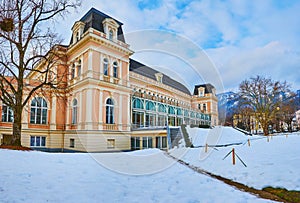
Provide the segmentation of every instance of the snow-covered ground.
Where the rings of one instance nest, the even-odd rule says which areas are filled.
[[[300,133],[294,133],[280,134],[268,138],[261,136],[246,136],[242,133],[230,127],[217,127],[213,129],[207,129],[187,128],[188,133],[192,139],[195,146],[205,146],[207,142],[210,145],[226,145],[230,143],[243,143],[243,144],[224,147],[209,147],[206,154],[205,147],[190,149],[176,149],[171,152],[175,156],[181,155],[181,159],[193,165],[218,175],[229,178],[236,181],[258,189],[268,186],[279,187],[283,187],[292,190],[300,190]],[[236,156],[236,164],[232,166],[232,158],[231,153],[227,158],[223,158],[234,148],[236,153],[247,166],[246,168]],[[250,141],[250,147],[248,144],[248,138]],[[182,156],[183,150],[185,150],[184,156]]]
[[[157,149],[153,149],[122,153],[48,153],[33,151],[27,152],[0,149],[0,202],[226,202],[267,202],[267,200],[260,199],[255,196],[240,191],[219,181],[198,173],[176,162]],[[247,136],[231,128],[217,127],[213,129],[188,129],[194,145],[199,148],[188,149],[182,148],[172,150],[171,154],[178,157],[191,164],[220,175],[259,189],[268,186],[278,186],[293,189],[300,190],[300,134],[295,133],[286,135],[282,134],[269,139],[259,136]],[[222,160],[232,149],[234,148],[239,157],[247,164],[246,168],[237,158],[234,167],[231,162],[231,155]],[[228,147],[209,147],[206,153],[205,149],[206,142],[209,146],[225,145]],[[248,138],[251,142],[248,147]],[[231,144],[243,143],[238,145]]]
[[[255,196],[237,190],[221,182],[195,172],[165,156],[164,152],[155,149],[124,153],[85,154],[77,153],[70,154],[66,153],[48,153],[32,151],[29,152],[5,150],[1,149],[0,154],[0,202],[115,202],[222,202],[226,201],[233,202],[266,202],[266,200],[260,199]],[[129,175],[128,172],[140,175]],[[145,171],[145,175],[140,174]]]

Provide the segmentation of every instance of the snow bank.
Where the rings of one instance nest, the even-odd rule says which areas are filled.
[[[245,144],[223,147],[209,147],[206,152],[204,147],[189,149],[185,149],[185,155],[180,158],[191,164],[199,167],[211,172],[231,179],[259,189],[267,186],[282,187],[292,190],[300,190],[300,175],[299,171],[300,165],[300,135],[297,133],[287,134],[283,134],[267,138],[263,136],[246,136],[242,133],[226,127],[209,130],[197,130],[193,129],[189,132],[195,133],[192,136],[194,142],[201,145],[207,141],[209,136],[215,136],[214,132],[220,133],[218,136],[218,144],[242,142]],[[232,165],[232,155],[223,160],[223,159],[232,149],[234,147],[237,154],[247,166],[246,168],[236,157],[236,165]],[[171,151],[175,156],[180,153],[177,151]],[[248,146],[247,139],[250,138],[250,146]]]
[[[134,167],[138,167],[146,169],[152,165],[159,165],[171,158],[166,157],[163,152],[156,153],[158,150],[146,150],[129,153],[82,154],[54,153],[52,154],[40,152],[24,152],[18,151],[0,150],[0,202],[76,202],[143,202],[222,202],[226,201],[235,202],[266,202],[266,200],[259,199],[255,196],[237,190],[211,178],[197,173],[177,163],[175,163],[166,169],[150,175],[144,175],[136,176],[120,174],[108,169],[98,162],[96,158],[110,159],[113,162],[119,162],[130,165],[134,171]],[[133,167],[135,160],[131,157],[143,157],[145,162],[138,162]],[[148,156],[140,156],[140,154],[147,154],[152,156],[154,151],[156,159],[148,159]]]
[[[211,129],[196,128],[192,128],[188,127],[186,128],[190,138],[192,142],[195,147],[201,146],[205,146],[207,144],[211,146],[220,145],[218,146],[224,145],[228,145],[245,143],[249,139],[256,139],[259,137],[255,136],[247,136],[243,133],[234,129],[235,128],[229,127],[224,127],[218,126]]]

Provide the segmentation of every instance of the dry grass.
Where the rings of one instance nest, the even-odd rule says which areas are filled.
[[[0,145],[0,149],[5,149],[16,150],[27,151],[31,151],[31,149],[27,147],[20,146],[16,146],[4,145]]]

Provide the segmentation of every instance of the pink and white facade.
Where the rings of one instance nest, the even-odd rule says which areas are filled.
[[[22,145],[34,148],[61,151],[84,151],[93,152],[126,150],[156,147],[163,149],[167,149],[167,133],[166,126],[178,126],[182,124],[217,125],[218,121],[217,100],[214,87],[210,84],[196,85],[193,94],[183,85],[164,74],[130,58],[134,53],[125,42],[122,29],[122,23],[93,8],[72,26],[72,38],[68,46],[61,46],[61,50],[66,56],[57,67],[57,74],[67,71],[65,93],[60,95],[52,94],[35,95],[29,102],[23,113]],[[5,135],[11,134],[12,120],[12,111],[0,101],[2,119],[0,123],[0,138],[4,139]]]

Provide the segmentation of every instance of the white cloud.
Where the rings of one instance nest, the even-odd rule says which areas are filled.
[[[285,80],[291,83],[292,87],[299,90],[300,57],[299,53],[291,52],[290,48],[285,46],[278,41],[276,42],[271,42],[261,47],[257,47],[253,49],[244,50],[234,47],[222,48],[209,50],[209,54],[212,56],[213,60],[218,61],[217,66],[221,73],[225,88],[237,88],[240,82],[245,79],[257,75],[262,75],[266,77],[270,77],[275,80],[285,81]]]
[[[299,46],[300,42],[300,2],[272,1],[268,0],[264,1],[257,0],[253,1],[239,1],[235,0],[223,1],[187,1],[186,5],[182,7],[178,7],[175,0],[164,0],[157,6],[141,10],[138,6],[138,2],[130,0],[115,1],[107,0],[96,1],[88,0],[82,1],[82,7],[78,9],[78,13],[72,13],[59,25],[57,30],[60,34],[67,35],[66,43],[68,42],[71,33],[70,29],[75,21],[80,19],[92,6],[119,20],[124,23],[123,29],[125,33],[129,33],[142,30],[156,29],[169,30],[186,38],[193,42],[198,46],[206,48],[209,55],[217,66],[220,73],[226,89],[237,88],[240,81],[252,75],[260,74],[267,75],[275,79],[287,80],[293,84],[293,88],[300,89],[299,72],[300,50]],[[166,48],[172,49],[180,56],[184,56],[184,59],[193,64],[201,64],[201,57],[196,54],[188,56],[184,52],[188,50],[187,46],[183,49],[171,43],[168,44],[165,38],[157,41],[156,48],[162,49],[158,46],[167,46]],[[150,39],[136,39],[135,43],[145,47],[152,39],[149,35]],[[179,61],[177,64],[172,63],[172,67],[178,67],[177,71],[180,73],[182,65]],[[153,60],[152,64],[155,64],[156,57],[144,57],[147,61]],[[208,74],[215,75],[211,71],[206,70],[205,77],[209,78]],[[189,86],[193,86],[196,81],[191,81]],[[208,81],[211,79],[204,79]]]

